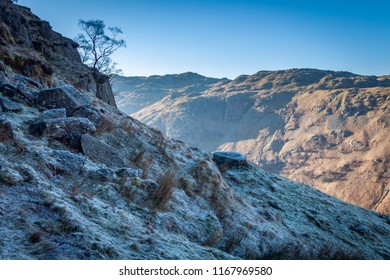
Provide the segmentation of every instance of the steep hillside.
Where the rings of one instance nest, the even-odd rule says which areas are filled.
[[[248,164],[243,160],[216,165],[211,154],[190,147],[179,141],[164,138],[161,133],[124,114],[97,95],[98,88],[76,89],[67,76],[54,66],[51,83],[42,81],[39,73],[22,72],[18,65],[0,57],[0,88],[0,259],[269,259],[390,259],[390,217],[345,203],[312,188],[266,172]],[[10,1],[0,0],[1,11],[12,11],[15,18],[26,19],[32,16],[27,9],[15,5]],[[14,46],[7,44],[0,45],[0,50],[24,52],[24,59],[28,58],[28,46]],[[68,64],[67,55],[57,57],[60,64]],[[41,62],[50,65],[51,58],[40,56]],[[72,67],[85,67],[73,60]],[[6,30],[13,30],[2,21]],[[49,39],[44,45],[53,43]]]
[[[342,200],[384,213],[390,213],[389,180],[390,182],[389,166],[390,136],[389,131],[390,77],[361,76],[346,72],[323,71],[312,69],[294,69],[283,71],[262,71],[250,76],[244,75],[230,82],[216,83],[208,89],[189,96],[169,96],[131,115],[147,124],[160,129],[170,137],[179,139],[206,150],[239,151],[247,155],[250,160],[269,171],[315,187]]]
[[[20,6],[12,5],[11,1],[3,0],[0,3],[0,57],[2,61],[0,68],[1,71],[7,72],[6,65],[10,66],[15,72],[33,79],[46,86],[68,83],[81,90],[94,92],[96,96],[115,107],[115,100],[107,77],[100,75],[94,75],[92,71],[85,65],[81,63],[81,59],[77,51],[77,43],[52,30],[50,24],[31,13],[29,8]]]

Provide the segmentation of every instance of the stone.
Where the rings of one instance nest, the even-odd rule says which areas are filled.
[[[40,118],[43,119],[47,119],[62,118],[66,118],[66,110],[63,108],[59,108],[61,109],[53,109],[47,110],[41,113]]]
[[[41,83],[38,82],[33,79],[26,76],[17,74],[16,76],[15,74],[15,78],[23,82],[26,82],[31,85],[37,88],[41,88],[43,87]]]
[[[358,225],[354,227],[353,226],[352,230],[362,235],[369,235],[371,232],[369,228],[367,226],[363,225]]]
[[[96,87],[96,95],[97,97],[115,108],[117,108],[112,88],[110,82],[109,77],[105,75],[99,74],[100,75],[95,75]]]
[[[56,162],[55,169],[60,170],[65,173],[70,174],[76,174],[82,171],[85,159],[81,156],[70,152],[66,150],[56,150],[52,152],[52,157]]]
[[[44,106],[49,109],[65,108],[67,113],[69,115],[76,109],[83,106],[87,106],[91,105],[91,101],[88,98],[75,88],[69,85],[68,85],[42,90],[39,94],[38,100],[37,101],[38,105]]]
[[[98,169],[89,171],[89,178],[96,180],[105,182],[108,181],[112,181],[116,179],[116,176],[115,171],[109,168],[100,168]]]
[[[14,139],[14,135],[12,125],[10,121],[0,116],[0,142],[4,142],[13,141]]]
[[[49,137],[58,139],[71,137],[76,135],[80,135],[88,133],[94,133],[96,130],[95,126],[86,118],[77,118],[71,117],[69,118],[55,118],[43,120],[30,125],[30,131],[33,135]]]
[[[7,98],[3,96],[0,96],[0,106],[4,112],[20,112],[23,110],[21,105],[12,101],[11,101]]]
[[[324,135],[320,134],[319,134],[311,137],[307,142],[310,145],[314,147],[318,147],[323,146],[326,144],[327,144],[327,139]]]
[[[213,155],[213,161],[218,165],[225,165],[230,168],[234,167],[247,166],[248,164],[246,158],[243,154],[236,152],[214,152]]]
[[[92,161],[104,164],[109,167],[114,168],[124,167],[125,164],[118,151],[105,143],[99,140],[92,136],[86,134],[81,137],[81,144],[82,150],[85,156],[91,159]]]
[[[12,169],[8,167],[3,167],[0,171],[0,180],[7,184],[12,185],[16,185],[23,182],[24,180],[22,176],[17,171]]]
[[[332,137],[342,139],[347,138],[353,135],[354,134],[350,131],[346,130],[332,130],[331,129],[330,134]]]
[[[89,119],[95,126],[99,123],[102,118],[102,113],[99,111],[91,107],[87,107],[83,106],[78,108],[71,113],[70,116],[75,117],[80,117]]]
[[[10,98],[10,99],[19,103],[23,103],[29,106],[31,106],[35,104],[37,97],[36,93],[31,92],[27,90],[22,90],[10,84],[1,84],[0,87],[0,92],[2,92],[3,96]]]
[[[116,174],[120,177],[124,178],[125,177],[141,177],[143,172],[142,171],[141,169],[127,168],[121,168],[116,171]]]

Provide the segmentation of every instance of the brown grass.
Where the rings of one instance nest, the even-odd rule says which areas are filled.
[[[135,165],[142,170],[142,173],[141,177],[142,179],[146,179],[148,177],[149,169],[150,166],[153,161],[153,158],[150,156],[145,156],[146,152],[146,150],[142,149],[137,155],[134,160]]]
[[[158,187],[156,189],[152,194],[153,206],[153,210],[162,210],[166,204],[169,200],[172,194],[174,189],[178,187],[178,182],[174,172],[172,171],[168,171],[168,172],[159,178],[157,182],[158,183]]]
[[[4,44],[15,44],[14,38],[12,36],[8,26],[5,23],[1,22],[0,23],[0,41]]]
[[[108,117],[104,116],[103,115],[101,119],[99,122],[96,127],[96,130],[95,134],[99,135],[104,133],[108,133],[112,132],[115,128],[115,126],[114,122],[109,119]]]

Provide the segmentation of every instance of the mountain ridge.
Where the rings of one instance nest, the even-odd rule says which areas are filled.
[[[384,149],[389,146],[386,130],[389,117],[388,109],[390,80],[388,76],[363,76],[344,71],[331,71],[305,68],[274,71],[260,71],[252,75],[242,75],[229,82],[209,86],[206,90],[186,95],[166,95],[161,99],[155,99],[152,103],[132,115],[136,118],[163,131],[167,136],[179,139],[209,151],[218,150],[237,150],[247,155],[251,160],[267,170],[316,187],[349,202],[356,203],[365,207],[388,213],[390,209],[387,193],[389,175],[386,171],[389,165],[388,154]],[[364,198],[359,198],[359,188],[363,188]],[[326,157],[329,156],[339,161],[336,165]],[[366,176],[365,171],[373,170],[373,176]],[[158,91],[151,82],[147,88]],[[118,106],[126,112],[126,107]],[[346,194],[344,189],[350,189]],[[356,185],[352,189],[349,185]]]

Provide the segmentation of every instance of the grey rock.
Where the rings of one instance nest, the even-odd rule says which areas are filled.
[[[16,185],[23,182],[24,181],[22,176],[17,171],[12,169],[8,167],[3,167],[0,171],[0,180],[7,184],[12,185]]]
[[[42,88],[43,86],[42,84],[38,82],[33,79],[23,75],[15,75],[15,79],[16,78],[21,81],[26,82],[31,85],[37,88]]]
[[[74,174],[78,173],[82,170],[84,163],[85,159],[81,156],[70,152],[65,150],[56,150],[52,152],[52,157],[55,161],[56,163],[55,168],[67,174]]]
[[[72,117],[68,118],[56,118],[43,120],[36,123],[30,125],[30,131],[33,135],[51,137],[60,139],[88,133],[92,133],[96,131],[95,127],[88,119],[82,118],[75,118]]]
[[[5,118],[0,116],[0,142],[14,141],[14,134],[11,122]]]
[[[0,169],[4,167],[5,165],[6,167],[6,161],[1,155],[0,153]]]
[[[23,110],[21,105],[12,101],[11,101],[7,98],[3,96],[0,96],[0,106],[4,112],[20,112]]]
[[[91,170],[89,173],[89,178],[94,179],[100,181],[105,181],[103,182],[109,181],[113,181],[116,179],[116,175],[115,171],[109,168],[102,168],[95,170]]]
[[[40,105],[50,109],[65,108],[68,115],[77,108],[84,106],[88,106],[91,105],[91,101],[84,95],[79,91],[73,87],[68,85],[42,90],[39,95],[37,102],[39,106]]]
[[[66,118],[66,110],[63,108],[59,108],[61,109],[52,109],[44,111],[40,116],[41,119],[47,119],[62,118]]]
[[[109,77],[101,74],[100,74],[96,76],[95,75],[96,87],[96,96],[101,99],[108,104],[114,107],[115,108],[117,108],[112,88],[110,82]]]
[[[246,158],[243,154],[236,152],[214,152],[213,155],[213,161],[218,165],[225,165],[228,167],[234,167],[247,166],[248,164]]]
[[[352,230],[362,235],[366,235],[370,234],[371,231],[370,230],[367,226],[363,225],[358,225],[354,227],[353,226]]]
[[[99,111],[91,107],[87,107],[83,106],[85,107],[80,107],[73,111],[70,115],[70,116],[75,117],[80,117],[89,119],[95,126],[99,123],[102,118],[102,113]]]
[[[2,92],[3,96],[5,96],[16,102],[23,103],[29,106],[31,106],[35,104],[37,98],[37,94],[32,92],[28,90],[21,90],[21,89],[14,86],[6,83],[7,84],[1,84],[0,87],[0,92]]]
[[[129,168],[120,168],[122,169],[118,169],[116,172],[117,175],[123,178],[126,177],[141,177],[143,172],[142,171],[141,169]]]
[[[85,156],[96,162],[104,164],[109,167],[124,167],[125,164],[118,151],[105,143],[99,140],[92,136],[88,135],[83,135],[81,138],[81,147],[83,152]]]

